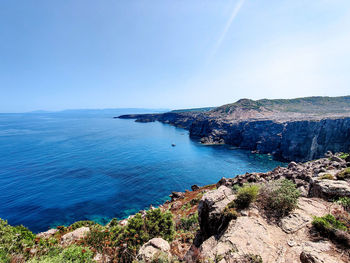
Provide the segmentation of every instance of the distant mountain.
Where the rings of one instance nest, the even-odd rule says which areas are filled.
[[[59,111],[50,111],[40,110],[29,112],[27,113],[34,114],[53,114],[57,115],[64,114],[78,114],[80,115],[84,114],[89,115],[112,115],[114,116],[120,114],[132,113],[137,114],[158,113],[162,113],[167,112],[170,110],[168,109],[161,109],[163,108],[157,109],[135,108],[108,108],[106,109],[70,109]]]

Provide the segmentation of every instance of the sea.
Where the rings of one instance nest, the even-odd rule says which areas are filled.
[[[133,120],[113,119],[120,114],[145,112],[145,110],[123,110],[75,110],[52,113],[42,112],[15,114],[0,114],[0,217],[12,225],[23,225],[36,233],[61,225],[68,225],[79,220],[92,220],[105,225],[112,218],[122,219],[143,209],[147,209],[150,205],[157,206],[169,199],[169,194],[173,191],[185,191],[195,184],[202,186],[215,183],[223,177],[231,177],[248,172],[264,172],[285,164],[274,160],[268,155],[253,154],[248,151],[225,145],[215,146],[205,146],[190,138],[187,130],[156,122],[148,123],[138,123]]]

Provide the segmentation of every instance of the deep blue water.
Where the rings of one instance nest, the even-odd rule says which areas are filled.
[[[204,146],[190,139],[187,131],[159,123],[137,123],[132,120],[113,119],[111,114],[85,114],[81,112],[62,114],[0,114],[0,217],[8,220],[11,225],[23,224],[35,232],[46,230],[50,227],[87,219],[105,223],[113,217],[123,218],[153,204],[156,205],[164,202],[172,191],[184,191],[194,184],[203,185],[215,183],[223,176],[230,177],[247,172],[260,172],[269,170],[282,164],[272,160],[269,156],[256,154],[226,146]],[[172,142],[177,147],[171,147]]]

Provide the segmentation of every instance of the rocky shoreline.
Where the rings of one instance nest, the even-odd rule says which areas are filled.
[[[194,139],[199,139],[201,143],[213,145],[218,144],[227,144],[259,153],[273,155],[275,159],[286,161],[306,161],[322,157],[327,150],[335,152],[348,151],[350,148],[350,117],[334,118],[330,118],[318,120],[293,120],[281,122],[273,120],[251,120],[235,122],[228,122],[212,117],[208,117],[201,113],[167,113],[165,114],[123,115],[118,117],[122,119],[136,119],[137,122],[144,122],[144,123],[157,121],[189,130],[189,136]]]
[[[227,144],[260,153],[273,155],[275,159],[286,161],[307,161],[322,157],[326,151],[339,152],[346,152],[350,150],[350,96],[334,98],[314,97],[289,100],[264,100],[256,101],[244,99],[230,105],[226,105],[206,111],[189,110],[183,111],[175,111],[159,114],[134,114],[124,115],[114,118],[127,119],[134,119],[138,122],[144,123],[157,121],[189,130],[190,138],[199,139],[202,144]],[[303,105],[310,100],[309,104]],[[344,105],[342,109],[339,105]],[[327,99],[325,104],[324,99]]]

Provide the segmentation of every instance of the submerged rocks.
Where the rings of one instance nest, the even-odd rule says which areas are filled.
[[[170,252],[170,247],[169,243],[165,240],[161,238],[153,238],[143,245],[140,249],[138,253],[137,258],[139,260],[147,263],[152,262],[158,257],[165,257],[168,261],[171,255]]]
[[[88,227],[81,227],[77,229],[62,236],[61,239],[61,245],[62,245],[66,246],[71,244],[83,238],[90,232],[90,228]]]

